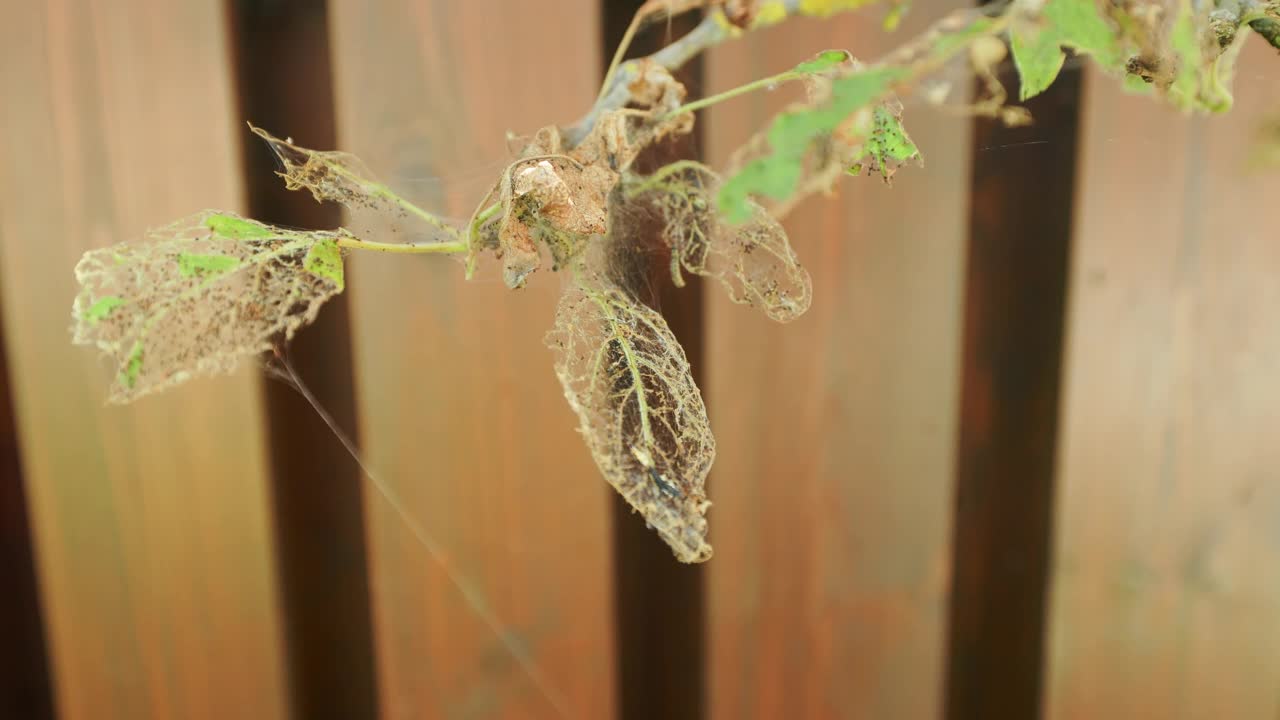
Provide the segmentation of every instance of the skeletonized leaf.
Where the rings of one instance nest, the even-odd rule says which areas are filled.
[[[310,232],[285,230],[224,212],[204,211],[147,234],[143,242],[127,243],[87,252],[76,267],[76,278],[82,287],[73,304],[73,342],[100,347],[115,363],[116,375],[109,394],[110,402],[125,403],[193,377],[231,371],[243,357],[271,349],[274,338],[288,338],[314,319],[323,303],[344,289],[342,252],[337,243],[345,232]]]
[[[700,392],[694,382],[685,354],[661,316],[604,278],[581,268],[576,284],[563,295],[558,307],[555,326],[545,341],[557,353],[555,368],[569,403],[578,416],[583,437],[604,477],[668,544],[681,562],[703,562],[713,553],[707,540],[705,480],[714,459],[715,447]]]
[[[810,305],[812,288],[810,275],[801,265],[789,242],[785,228],[759,205],[750,201],[750,216],[746,222],[736,225],[723,224],[713,205],[720,178],[705,166],[689,163],[677,171],[634,180],[631,196],[655,204],[664,217],[663,239],[672,250],[671,269],[674,284],[684,286],[682,271],[717,279],[734,302],[760,308],[770,318],[779,322],[788,322],[802,315]]]
[[[359,158],[352,154],[338,151],[318,151],[298,146],[289,139],[281,139],[260,128],[250,125],[252,132],[265,140],[284,168],[277,172],[290,190],[308,189],[318,202],[329,201],[340,203],[352,211],[370,211],[386,217],[403,218],[413,217],[452,239],[456,240],[461,237],[457,229],[392,191],[387,185],[380,183]]]

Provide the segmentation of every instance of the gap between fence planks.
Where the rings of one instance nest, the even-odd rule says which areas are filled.
[[[380,256],[353,259],[351,309],[361,433],[369,464],[403,495],[408,509],[444,546],[450,568],[472,581],[567,702],[573,717],[608,717],[614,709],[614,672],[608,487],[595,470],[552,370],[552,353],[542,345],[564,278],[549,271],[536,274],[527,290],[507,291],[491,266],[470,284],[462,280],[462,265],[447,258],[399,258]],[[396,0],[374,4],[337,0],[330,5],[340,146],[359,155],[383,180],[434,211],[465,219],[509,159],[504,132],[531,133],[544,124],[572,122],[591,103],[601,75],[598,3],[589,0],[476,2]],[[473,612],[379,495],[367,494],[370,565],[382,713],[388,718],[476,716],[522,718],[555,716],[505,648]]]
[[[82,251],[141,236],[145,230],[207,206],[237,207],[241,202],[226,40],[220,6],[204,2],[51,2],[9,4],[0,36],[0,191],[0,248],[5,332],[59,717],[69,719],[284,717],[283,681],[272,555],[267,526],[259,397],[250,373],[195,383],[127,408],[103,406],[110,374],[90,349],[70,346],[68,331],[74,266]]]

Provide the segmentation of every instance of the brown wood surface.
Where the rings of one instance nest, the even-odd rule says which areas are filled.
[[[808,200],[786,223],[795,249],[814,277],[814,302],[806,315],[786,326],[775,325],[756,310],[730,304],[714,283],[708,283],[707,398],[720,452],[711,477],[709,522],[716,555],[709,566],[710,708],[714,718],[932,718],[941,712],[954,447],[970,124],[962,118],[909,107],[907,125],[926,156],[926,167],[901,170],[892,188],[866,177],[842,181],[837,198]],[[951,5],[927,1],[895,35],[882,35],[876,10],[819,23],[800,20],[711,53],[708,60],[708,91],[716,91],[784,69],[822,49],[846,46],[866,61],[906,38]],[[711,158],[721,159],[777,108],[782,98],[757,93],[711,110],[705,136]]]
[[[1089,75],[1086,96],[1066,364],[1045,717],[1055,720],[1106,718],[1275,718],[1280,702],[1280,449],[1275,437],[1280,418],[1279,243],[1272,212],[1280,192],[1280,174],[1245,170],[1247,154],[1263,115],[1277,110],[1275,89],[1280,83],[1275,54],[1250,37],[1238,76],[1235,108],[1226,117],[1188,119],[1141,97],[1126,96],[1107,78]]]
[[[65,719],[279,717],[284,715],[279,632],[266,510],[259,398],[252,374],[197,382],[128,408],[103,407],[110,371],[86,348],[71,347],[68,332],[74,265],[84,250],[140,236],[144,230],[207,206],[236,207],[240,202],[232,93],[222,10],[217,3],[55,0],[45,3],[8,3],[0,33],[0,244],[6,340],[58,711]]]
[[[463,282],[461,264],[445,257],[354,257],[351,278],[352,326],[362,440],[370,466],[404,497],[406,508],[442,545],[449,567],[473,585],[504,624],[510,641],[523,644],[576,717],[608,717],[614,708],[614,676],[608,487],[594,468],[552,369],[552,353],[542,345],[564,279],[549,272],[538,273],[525,291],[507,291],[491,265],[473,282]],[[601,75],[598,4],[589,0],[476,2],[397,0],[372,3],[338,0],[330,6],[340,146],[361,156],[382,179],[433,210],[465,219],[509,159],[504,132],[530,133],[543,124],[572,122],[591,103]],[[381,709],[386,718],[471,717],[554,717],[554,711],[380,495],[367,493],[370,566]]]
[[[1049,89],[1025,103],[1035,122],[1011,128],[993,118],[975,120],[965,278],[963,361],[957,453],[951,601],[948,619],[947,720],[1020,720],[1037,716],[1041,702],[1046,596],[1068,267],[1079,118],[1080,78],[1077,62],[1064,69]],[[1006,61],[1000,73],[1011,91],[1018,83],[1012,61]]]

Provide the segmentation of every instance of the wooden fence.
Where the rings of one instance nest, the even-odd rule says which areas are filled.
[[[1188,119],[1077,67],[1030,107],[1040,122],[1017,130],[917,109],[909,119],[928,166],[902,173],[894,187],[851,179],[836,198],[810,201],[787,225],[816,285],[812,310],[785,328],[729,303],[714,289],[662,293],[663,308],[694,362],[721,448],[711,479],[714,560],[702,567],[681,567],[597,476],[541,346],[561,283],[548,273],[517,294],[493,282],[465,283],[451,261],[354,258],[347,293],[291,349],[299,370],[442,549],[433,560],[296,393],[251,371],[196,383],[125,408],[104,407],[106,373],[92,352],[70,346],[67,327],[77,257],[203,207],[235,208],[272,221],[319,228],[340,222],[337,212],[277,188],[265,150],[243,128],[246,118],[308,146],[348,148],[417,201],[465,217],[507,155],[503,132],[571,121],[590,101],[635,0],[235,0],[7,2],[0,25],[0,279],[3,328],[0,391],[0,718],[556,718],[600,718],[1275,719],[1280,716],[1280,442],[1280,240],[1274,216],[1280,172],[1249,171],[1245,160],[1258,125],[1279,107],[1280,61],[1256,42],[1245,48],[1231,114]],[[693,87],[719,89],[775,71],[820,48],[847,47],[868,58],[952,6],[920,0],[895,38],[864,17],[793,23],[716,51],[687,72]],[[764,93],[707,112],[692,151],[720,160],[784,100]],[[464,578],[503,625],[495,634],[442,569]],[[517,660],[525,652],[545,682],[535,683]]]

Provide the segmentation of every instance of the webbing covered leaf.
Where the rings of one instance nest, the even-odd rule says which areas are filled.
[[[688,162],[681,165],[679,170],[635,180],[629,193],[637,199],[653,203],[664,216],[663,240],[672,249],[671,270],[674,284],[684,286],[682,271],[713,278],[721,283],[732,301],[759,308],[774,321],[787,322],[801,316],[810,306],[812,290],[811,276],[801,265],[781,224],[758,204],[748,200],[749,217],[745,222],[734,226],[722,223],[714,201],[721,180],[714,172],[700,164]]]
[[[705,480],[716,454],[702,397],[693,379],[684,351],[660,315],[600,275],[580,268],[576,282],[560,299],[555,326],[545,341],[556,353],[555,369],[571,408],[577,413],[585,442],[603,476],[663,538],[681,562],[701,562],[711,558],[712,550],[707,540]]]
[[[73,340],[78,344],[96,345],[111,358],[117,369],[108,400],[122,404],[196,376],[232,371],[243,357],[268,350],[278,338],[289,339],[300,328],[314,320],[322,304],[344,289],[342,253],[337,243],[343,232],[309,232],[281,229],[224,212],[204,211],[152,232],[141,242],[122,244],[88,252],[75,268],[81,290],[73,303]]]

